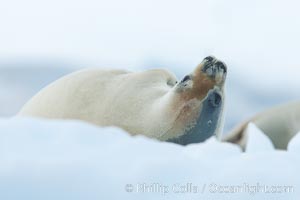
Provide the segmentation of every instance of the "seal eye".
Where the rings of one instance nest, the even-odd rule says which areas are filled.
[[[191,80],[191,79],[190,75],[186,75],[188,76],[185,76],[181,82],[182,82],[182,83],[187,81],[190,80]]]
[[[212,106],[214,107],[218,107],[221,103],[222,99],[221,95],[217,93],[213,93],[210,97],[209,101]]]

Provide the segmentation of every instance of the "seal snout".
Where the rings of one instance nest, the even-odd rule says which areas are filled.
[[[221,61],[217,60],[216,58],[212,56],[209,56],[205,58],[204,59],[202,62],[202,72],[207,74],[209,77],[214,78],[218,75],[222,75],[222,76],[226,74],[227,72],[227,68],[225,64]]]
[[[226,65],[222,62],[220,61],[218,61],[215,63],[217,70],[222,71],[224,72],[222,73],[227,73],[227,69]]]

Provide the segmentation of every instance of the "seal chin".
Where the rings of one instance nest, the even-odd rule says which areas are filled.
[[[194,143],[199,143],[204,141],[212,136],[217,134],[216,133],[221,124],[223,107],[224,103],[224,98],[222,92],[217,86],[209,91],[206,97],[203,101],[198,115],[196,119],[192,124],[189,129],[184,131],[184,134],[176,138],[169,139],[168,142],[171,142],[183,145],[186,145]]]

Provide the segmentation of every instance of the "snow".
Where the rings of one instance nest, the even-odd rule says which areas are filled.
[[[118,128],[101,128],[78,121],[69,121],[47,120],[28,118],[0,119],[0,199],[32,199],[126,199],[264,199],[298,199],[300,194],[297,189],[300,185],[300,180],[298,174],[300,167],[300,161],[299,157],[300,149],[299,135],[292,140],[287,151],[271,150],[266,138],[260,137],[250,137],[252,144],[259,144],[259,151],[249,151],[244,153],[235,145],[218,142],[214,137],[203,143],[190,145],[185,147],[170,143],[160,142],[140,136],[133,137]],[[263,191],[262,186],[289,186],[289,192],[271,193],[269,188]],[[260,135],[260,131],[253,124],[248,127],[249,134]],[[256,190],[259,184],[260,190]],[[258,141],[263,138],[264,142]]]
[[[298,152],[300,151],[300,132],[294,136],[290,142],[288,146],[288,151],[297,153]]]
[[[247,126],[246,130],[247,144],[245,150],[247,153],[251,152],[251,153],[267,151],[273,151],[274,149],[274,147],[270,139],[256,126],[252,123],[249,123]]]

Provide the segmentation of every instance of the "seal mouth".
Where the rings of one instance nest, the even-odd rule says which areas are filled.
[[[209,138],[215,135],[221,123],[222,114],[223,106],[224,99],[222,93],[218,87],[216,87],[208,92],[207,97],[203,101],[197,117],[193,123],[192,121],[193,126],[187,130],[180,136],[176,138],[169,139],[168,142],[176,143],[182,145],[186,145],[194,143],[198,143],[203,142]]]

